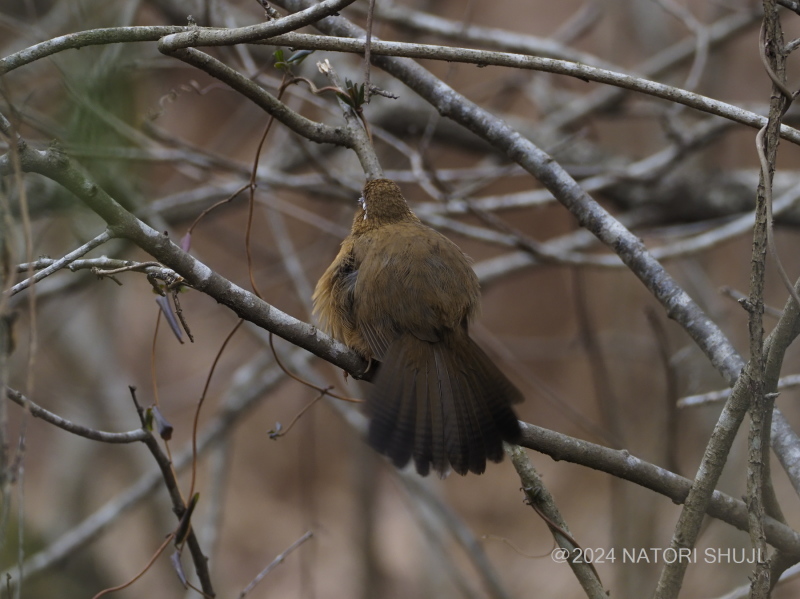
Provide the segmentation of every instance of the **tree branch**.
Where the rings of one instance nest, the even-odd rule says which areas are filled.
[[[41,419],[70,433],[95,441],[114,444],[123,444],[144,441],[149,433],[141,428],[127,432],[115,433],[98,430],[74,423],[51,412],[31,401],[18,391],[10,388],[6,388],[6,397],[23,408],[28,409],[33,417]]]
[[[615,251],[665,308],[667,314],[681,325],[698,345],[727,382],[731,383],[736,380],[743,364],[741,358],[722,332],[647,251],[640,239],[631,233],[590,197],[572,177],[550,156],[498,118],[467,99],[410,59],[380,56],[373,52],[373,63],[382,68],[407,85],[441,113],[487,141],[495,148],[523,167],[541,182],[577,219],[580,225],[586,228],[605,244]],[[316,25],[327,34],[357,38],[363,37],[365,31],[340,16],[330,18]],[[278,0],[277,4],[295,12],[308,6],[308,0]]]
[[[563,60],[491,51],[420,44],[382,41],[373,39],[371,49],[375,65],[385,68],[391,63],[396,71],[388,70],[399,79],[404,80],[399,74],[398,61],[393,59],[408,58],[434,60],[471,64],[479,67],[498,66],[551,73],[575,78],[584,81],[592,81],[674,102],[754,128],[764,127],[767,118],[736,106],[676,87],[635,76]],[[364,40],[293,33],[271,38],[260,43],[303,49],[311,49],[362,54],[365,50]],[[327,21],[335,20],[337,24],[331,31],[340,35],[350,33],[357,37],[359,29],[354,25],[343,27],[338,24],[344,17],[333,17]],[[781,137],[800,145],[800,131],[786,125],[781,125]],[[431,99],[408,81],[403,81],[426,99]],[[288,5],[306,0],[280,0]],[[456,115],[442,113],[452,119]]]
[[[290,316],[216,273],[172,242],[166,234],[158,233],[126,210],[93,181],[89,174],[69,159],[58,147],[54,146],[45,151],[34,150],[22,141],[19,145],[19,162],[23,171],[41,174],[57,182],[74,194],[105,221],[114,235],[130,240],[156,259],[182,276],[188,285],[232,309],[237,315],[346,370],[359,379],[371,376],[367,371],[367,363],[343,344],[332,339],[313,326]],[[7,155],[0,158],[0,174],[11,173],[11,164]]]
[[[522,423],[523,437],[519,445],[548,455],[558,461],[563,460],[601,471],[649,489],[667,497],[675,503],[684,503],[694,483],[690,480],[633,456],[626,450],[615,450],[526,423]],[[708,515],[725,522],[745,532],[749,531],[748,514],[745,503],[718,491],[713,491],[706,507]],[[772,546],[788,553],[800,553],[800,534],[782,523],[768,516],[765,520],[765,531],[767,540]]]

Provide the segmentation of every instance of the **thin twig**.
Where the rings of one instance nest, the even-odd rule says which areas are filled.
[[[482,66],[500,66],[553,73],[586,81],[592,81],[685,105],[696,110],[727,118],[735,122],[756,128],[763,126],[767,118],[736,106],[676,87],[618,72],[560,60],[506,53],[420,44],[373,40],[371,52],[374,57],[408,58],[427,59],[472,64]],[[300,48],[355,53],[360,54],[364,52],[364,41],[330,36],[326,37],[295,33],[278,36],[269,40],[269,44]],[[800,145],[800,131],[782,124],[780,137]]]
[[[161,449],[155,437],[150,434],[143,441],[156,461],[173,505],[173,510],[180,522],[186,513],[187,505],[182,496],[175,472],[174,463]],[[196,573],[201,584],[203,593],[213,597],[214,593],[207,560],[200,546],[193,529],[187,524],[180,528],[188,528],[186,542],[189,547]],[[143,427],[146,426],[145,415],[137,403],[137,409],[139,409]]]
[[[30,576],[48,569],[73,555],[76,551],[96,538],[112,524],[119,522],[120,516],[133,508],[158,489],[163,479],[160,470],[147,472],[122,492],[44,548],[27,559],[25,563],[24,576]],[[267,392],[283,380],[282,371],[276,366],[262,373],[262,360],[258,359],[253,363],[241,367],[248,374],[236,389],[230,390],[228,400],[221,411],[204,429],[198,440],[198,453],[202,454],[230,432],[261,400],[268,396]],[[174,465],[176,471],[182,471],[191,465],[194,455],[190,443],[175,456]],[[2,573],[0,579],[8,576],[15,579],[21,578],[20,571],[11,569]],[[310,354],[299,349],[298,361],[309,360]]]
[[[276,439],[286,435],[306,412],[316,404],[321,399],[327,394],[325,393],[321,393],[312,400],[296,414],[286,427],[276,427],[276,429],[268,432],[270,439]]]
[[[93,599],[98,599],[103,596],[129,587],[142,577],[151,567],[174,538],[174,533],[170,533],[151,557],[147,563],[133,578],[126,582],[117,586],[105,589],[94,595]]]
[[[269,334],[269,345],[278,366],[286,375],[303,385],[318,391],[322,395],[327,395],[336,399],[352,403],[363,403],[363,400],[344,396],[331,392],[330,387],[322,388],[306,380],[291,372],[282,362],[278,355],[274,345],[274,338],[271,332]]]
[[[538,474],[529,461],[527,456],[521,447],[504,444],[504,449],[509,456],[520,478],[527,501],[546,522],[556,542],[560,546],[568,551],[570,556],[567,562],[587,595],[591,599],[607,599],[608,595],[604,589],[598,574],[591,561],[581,559],[580,547],[572,537],[552,497],[543,484]]]
[[[369,4],[367,12],[365,47],[364,60],[364,84],[365,102],[369,104],[369,99],[372,92],[370,79],[371,71],[371,56],[372,34],[374,23],[374,17],[376,0],[369,0]]]
[[[108,229],[80,247],[57,260],[53,262],[47,267],[39,271],[34,275],[18,283],[10,288],[7,293],[12,296],[29,287],[30,285],[42,280],[48,276],[67,266],[73,261],[99,246],[105,243],[114,237]]]
[[[243,589],[239,595],[239,599],[243,599],[262,579],[285,560],[287,556],[313,536],[313,531],[308,531],[293,543],[284,551],[280,554],[269,564]]]
[[[30,410],[31,416],[41,419],[70,433],[92,440],[106,443],[123,444],[143,441],[148,434],[146,430],[140,429],[117,433],[101,431],[72,422],[53,413],[33,402],[18,391],[10,388],[6,388],[6,396],[15,403]]]
[[[700,394],[686,396],[678,400],[676,404],[679,408],[693,407],[711,404],[724,401],[731,395],[732,390],[729,388]],[[800,375],[788,375],[779,379],[777,390],[787,390],[800,386]]]
[[[206,398],[211,380],[218,363],[225,349],[232,338],[244,321],[240,318],[228,334],[217,352],[207,375],[203,390],[198,402],[195,410],[192,428],[192,464],[190,490],[187,496],[192,497],[195,491],[198,451],[197,438],[198,434],[199,420],[201,409]]]

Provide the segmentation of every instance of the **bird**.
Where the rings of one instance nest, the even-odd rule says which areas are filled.
[[[480,310],[480,285],[469,259],[453,241],[426,225],[413,213],[395,181],[380,178],[367,181],[360,198],[350,233],[343,241],[337,256],[318,281],[312,299],[321,329],[351,348],[376,368],[366,395],[366,414],[369,419],[367,443],[401,469],[413,460],[417,472],[424,477],[433,469],[443,478],[452,470],[461,475],[484,473],[487,461],[503,461],[503,441],[516,444],[522,432],[512,405],[523,401],[523,395],[469,336],[469,325]]]

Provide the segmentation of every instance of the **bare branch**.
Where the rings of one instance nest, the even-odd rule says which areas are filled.
[[[113,235],[129,239],[144,249],[159,261],[181,275],[191,287],[208,295],[230,308],[238,315],[343,368],[357,377],[365,376],[367,363],[344,345],[335,341],[313,327],[282,312],[216,273],[181,249],[165,235],[157,232],[128,212],[92,181],[89,175],[77,166],[56,147],[44,152],[37,151],[23,144],[19,154],[23,170],[45,175],[64,186],[106,221]],[[7,157],[0,157],[0,173],[6,173],[9,167]]]
[[[70,265],[73,261],[113,238],[109,231],[105,231],[77,249],[64,256],[60,259],[53,261],[33,276],[13,286],[8,290],[8,294],[12,296],[27,288],[32,284],[37,282],[65,267]]]
[[[404,82],[444,115],[452,119],[487,141],[498,150],[522,166],[542,183],[577,218],[578,222],[618,254],[625,263],[663,305],[668,315],[679,323],[695,341],[728,382],[736,380],[743,364],[739,355],[724,335],[646,250],[639,238],[633,235],[596,202],[546,153],[529,141],[521,137],[504,122],[459,94],[416,63],[404,58],[378,56],[379,42],[375,41],[373,51],[374,63]],[[318,25],[325,33],[355,37],[363,37],[363,31],[342,17],[333,17]],[[306,7],[306,0],[280,0],[278,4],[296,10]],[[363,47],[363,43],[357,40],[356,45]],[[521,57],[522,61],[536,59]]]
[[[471,49],[373,40],[371,52],[376,58],[374,62],[379,66],[385,66],[380,58],[411,58],[466,63],[482,67],[493,65],[559,74],[585,81],[593,81],[667,100],[710,114],[719,116],[758,129],[768,122],[766,118],[733,105],[682,89],[643,78],[577,63],[554,59]],[[364,42],[359,39],[350,39],[342,37],[326,37],[292,33],[271,38],[263,43],[297,48],[359,53],[364,53]],[[782,124],[780,136],[796,144],[800,143],[800,131]]]
[[[189,47],[227,45],[257,42],[283,33],[301,28],[336,13],[356,0],[324,0],[319,3],[290,15],[255,25],[229,30],[221,30],[194,28],[188,31],[168,35],[159,41],[159,49],[166,54],[171,54],[177,50]]]
[[[564,460],[602,471],[652,490],[669,498],[676,503],[683,503],[690,491],[692,481],[635,457],[625,450],[616,450],[594,444],[526,423],[523,426],[523,439],[519,445],[551,456],[555,460]],[[749,530],[747,507],[743,502],[718,491],[713,491],[707,506],[707,514],[728,523],[745,532]],[[765,518],[765,530],[768,542],[773,546],[789,553],[797,553],[800,549],[800,534],[784,524],[769,517]]]
[[[505,443],[505,452],[509,455],[522,483],[527,503],[533,507],[546,522],[555,540],[559,546],[566,549],[571,558],[566,560],[585,592],[590,599],[603,599],[608,597],[597,572],[591,562],[581,559],[579,549],[575,542],[552,497],[528,459],[524,451],[518,446],[511,446]]]
[[[287,556],[313,536],[313,531],[308,531],[290,545],[287,549],[280,554],[269,564],[243,589],[239,595],[239,599],[243,599],[259,582],[275,568],[279,565],[283,563]]]
[[[124,444],[144,441],[149,433],[143,429],[138,429],[127,432],[116,433],[102,431],[74,423],[51,412],[31,401],[18,391],[10,388],[6,388],[6,396],[15,403],[29,410],[32,416],[43,420],[73,434],[95,441],[114,444]]]

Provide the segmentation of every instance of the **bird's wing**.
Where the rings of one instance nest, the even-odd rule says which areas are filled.
[[[356,284],[358,277],[358,265],[352,249],[352,244],[343,243],[342,249],[318,282],[313,297],[314,311],[319,317],[322,327],[339,340],[346,341],[349,335],[355,327],[354,308],[354,297]]]

